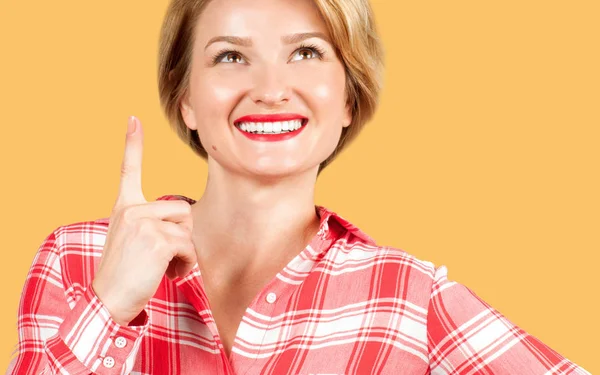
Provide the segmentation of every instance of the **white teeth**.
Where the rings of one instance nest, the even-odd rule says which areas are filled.
[[[299,129],[302,125],[302,120],[296,120],[287,121],[269,122],[244,122],[237,125],[242,131],[252,132],[259,133],[270,133],[268,134],[277,133],[282,133]]]

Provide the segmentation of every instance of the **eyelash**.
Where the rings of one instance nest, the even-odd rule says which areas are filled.
[[[325,56],[325,51],[320,47],[314,44],[302,44],[293,52],[295,53],[299,51],[304,49],[311,50],[312,52],[317,54],[317,58],[321,59]],[[212,60],[212,64],[215,65],[222,59],[226,56],[232,53],[235,53],[241,56],[243,55],[238,50],[232,49],[223,49],[213,56]]]

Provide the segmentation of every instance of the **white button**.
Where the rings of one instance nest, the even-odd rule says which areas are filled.
[[[108,368],[112,368],[115,364],[114,358],[113,358],[109,356],[105,357],[103,361],[103,365]]]
[[[271,292],[272,293],[268,293],[268,295],[266,297],[267,302],[272,304],[273,303],[276,301],[276,294]]]
[[[123,348],[126,346],[127,342],[127,340],[123,337],[117,337],[114,342],[116,347],[119,348]]]

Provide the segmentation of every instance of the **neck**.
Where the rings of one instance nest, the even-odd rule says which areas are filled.
[[[193,235],[199,262],[201,269],[209,267],[216,272],[229,274],[233,279],[270,267],[279,268],[304,249],[319,228],[319,219],[315,211],[314,192],[317,170],[310,170],[303,174],[270,180],[259,180],[247,176],[232,174],[214,163],[209,163],[209,172],[206,187],[202,196],[192,207],[194,226]]]

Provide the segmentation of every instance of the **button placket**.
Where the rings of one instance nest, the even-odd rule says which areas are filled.
[[[268,293],[266,297],[266,301],[270,304],[273,304],[277,299],[277,295],[275,293],[271,292],[269,293]]]
[[[244,317],[248,314],[248,309],[251,309],[263,316],[272,317],[276,307],[283,295],[282,285],[277,285],[277,281],[275,284],[268,285],[262,293],[251,304],[245,312]],[[256,354],[258,358],[264,352],[264,340],[273,323],[272,319],[269,319],[265,327],[261,329],[259,334],[254,331],[255,336],[254,336],[252,341],[260,342]],[[232,360],[235,361],[237,354],[232,350]],[[237,343],[234,342],[232,349],[235,348]],[[264,293],[269,290],[272,290],[265,295]],[[244,339],[241,335],[239,338]]]
[[[104,367],[109,368],[110,368],[114,367],[115,363],[115,361],[113,357],[108,356],[103,359],[103,363]]]
[[[115,339],[114,343],[117,348],[123,348],[127,345],[127,341],[124,337],[120,336]]]

